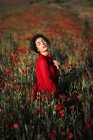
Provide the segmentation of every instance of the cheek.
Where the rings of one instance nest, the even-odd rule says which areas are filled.
[[[41,46],[38,46],[37,49],[39,51],[43,50],[42,49]]]

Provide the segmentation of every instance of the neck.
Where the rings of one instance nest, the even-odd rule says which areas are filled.
[[[47,51],[40,53],[45,56],[46,56],[50,53]]]

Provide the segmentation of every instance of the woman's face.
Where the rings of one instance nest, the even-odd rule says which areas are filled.
[[[40,37],[38,38],[37,38],[35,42],[36,44],[37,50],[41,53],[47,51],[48,51],[48,46],[47,42],[43,39],[45,38]]]

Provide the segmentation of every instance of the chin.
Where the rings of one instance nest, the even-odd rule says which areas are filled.
[[[48,51],[48,48],[44,48],[44,51]]]

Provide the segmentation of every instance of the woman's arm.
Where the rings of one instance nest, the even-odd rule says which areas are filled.
[[[50,70],[48,64],[45,60],[41,60],[38,65],[40,71],[42,78],[41,76],[42,80],[43,86],[45,90],[49,92],[51,95],[51,93],[58,94],[57,91],[58,93],[57,88],[57,87],[53,80]]]

